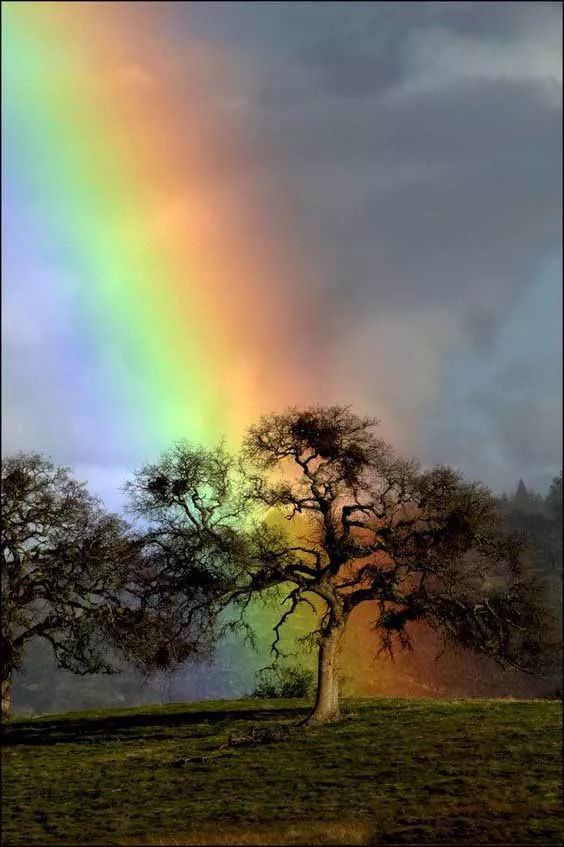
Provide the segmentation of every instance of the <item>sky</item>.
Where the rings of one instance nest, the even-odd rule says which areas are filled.
[[[562,6],[558,3],[8,3],[3,4],[3,239],[2,344],[3,454],[34,449],[72,467],[111,508],[121,508],[120,486],[132,470],[180,437],[207,443],[225,435],[233,444],[257,415],[307,403],[340,403],[380,419],[381,434],[400,450],[428,464],[448,463],[499,491],[514,489],[519,478],[542,492],[561,468]]]

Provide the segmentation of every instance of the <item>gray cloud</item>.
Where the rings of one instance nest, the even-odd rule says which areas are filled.
[[[419,450],[436,461],[448,460],[487,474],[490,484],[501,485],[526,470],[540,485],[559,464],[560,389],[554,349],[525,370],[522,348],[500,369],[495,345],[516,302],[530,286],[542,262],[559,250],[561,239],[561,8],[559,4],[428,3],[412,4],[342,4],[270,4],[268,9],[249,4],[239,12],[228,3],[218,12],[202,5],[195,17],[206,37],[228,43],[246,69],[247,88],[239,90],[241,130],[253,154],[231,162],[237,181],[265,182],[273,189],[279,209],[291,210],[294,238],[304,256],[314,256],[325,293],[325,309],[318,319],[326,324],[333,383],[319,387],[320,398],[349,399],[383,417],[387,433],[407,449]],[[453,354],[485,374],[496,373],[453,408],[443,403],[444,421],[435,415]],[[543,329],[538,325],[523,345],[534,348]],[[542,422],[523,412],[523,407],[542,410]],[[510,374],[522,374],[517,388],[509,388]],[[488,463],[483,462],[484,436],[488,444]],[[428,434],[427,421],[434,420],[434,433]]]
[[[536,356],[528,371],[522,348],[536,349],[544,330],[541,322],[499,359],[499,339],[521,296],[532,286],[542,264],[561,249],[561,4],[552,3],[198,3],[162,3],[151,23],[151,39],[165,47],[177,78],[194,73],[189,43],[202,42],[235,59],[239,74],[220,76],[210,107],[230,128],[221,165],[227,190],[243,197],[262,192],[270,198],[271,223],[290,226],[293,244],[307,266],[314,266],[319,285],[317,342],[330,375],[320,382],[318,400],[348,401],[382,418],[386,434],[402,448],[431,460],[459,463],[472,474],[476,467],[495,486],[527,473],[541,485],[560,464],[559,415],[560,384],[553,347]],[[476,384],[458,388],[449,366],[454,358],[462,362],[461,380],[467,370],[481,374]],[[299,301],[299,281],[292,281],[288,296]],[[92,446],[82,463],[94,465],[96,449]],[[185,117],[187,135],[192,117],[188,102]],[[535,415],[522,410],[541,409],[542,427]]]

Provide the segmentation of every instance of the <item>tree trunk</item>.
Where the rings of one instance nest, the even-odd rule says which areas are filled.
[[[9,717],[11,713],[11,689],[12,683],[11,676],[1,680],[1,716],[4,720]]]
[[[320,642],[318,666],[318,677],[316,701],[312,712],[305,721],[306,725],[334,722],[340,720],[339,692],[339,648],[345,624],[339,624],[332,627],[327,633],[323,635]]]

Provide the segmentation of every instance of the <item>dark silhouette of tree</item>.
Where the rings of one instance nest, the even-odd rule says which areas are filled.
[[[513,530],[523,532],[528,542],[535,570],[545,578],[562,579],[562,481],[561,476],[554,478],[545,499],[533,492],[528,491],[521,480],[514,496],[510,498],[504,497],[500,498],[500,508],[508,524]],[[522,496],[524,490],[527,496]]]
[[[515,492],[509,500],[510,508],[515,512],[526,514],[542,514],[544,510],[543,498],[537,493],[527,488],[523,480],[520,478]]]
[[[151,656],[138,649],[135,626],[126,628],[133,636],[128,648],[141,668],[164,669],[184,660],[209,655],[219,632],[225,631],[226,624],[220,625],[218,617],[227,595],[237,597],[249,549],[247,536],[243,530],[248,500],[242,497],[237,487],[236,461],[221,446],[214,450],[195,449],[183,442],[164,454],[158,464],[146,464],[125,487],[129,497],[129,512],[142,520],[137,537],[142,559],[136,575],[134,592],[140,601],[139,612],[164,623],[159,650]]]
[[[545,658],[546,612],[522,563],[522,542],[502,530],[495,499],[483,485],[465,482],[455,470],[440,467],[425,472],[414,462],[401,459],[372,432],[376,421],[356,416],[343,407],[313,408],[265,417],[249,431],[238,463],[223,450],[202,451],[180,443],[158,463],[141,469],[130,489],[133,510],[148,523],[147,538],[156,552],[155,600],[181,610],[188,628],[202,616],[204,630],[220,634],[236,624],[252,635],[245,612],[253,598],[286,586],[285,609],[274,629],[273,653],[279,655],[280,629],[302,603],[319,612],[319,625],[311,635],[319,650],[317,695],[309,724],[339,719],[339,648],[348,619],[360,604],[373,604],[375,633],[382,649],[392,653],[396,645],[409,648],[412,622],[423,622],[442,635],[443,640],[491,657],[508,667],[537,672]],[[240,616],[219,626],[220,613],[236,605]]]
[[[525,554],[532,570],[540,582],[548,605],[555,614],[557,637],[561,645],[562,605],[562,478],[561,474],[553,479],[549,490],[545,498],[528,490],[521,480],[515,494],[512,498],[503,497],[500,501],[500,510],[508,527],[513,531],[521,533],[525,544]],[[561,687],[561,667],[557,667],[552,678],[555,687]],[[527,491],[527,497],[516,497],[521,489]]]
[[[21,454],[2,461],[2,582],[1,655],[2,715],[10,712],[12,674],[21,667],[25,646],[33,638],[43,638],[52,646],[58,665],[77,673],[108,672],[112,670],[105,656],[106,635],[131,556],[123,522],[115,516],[104,513],[97,500],[63,468],[56,467],[38,454]]]
[[[146,672],[169,662],[168,645],[178,625],[167,608],[155,608],[150,601],[149,583],[150,567],[142,544],[134,538],[123,520],[102,510],[98,499],[90,495],[85,486],[72,478],[68,469],[56,466],[40,455],[23,453],[2,461],[2,492],[1,657],[2,715],[10,713],[13,673],[21,669],[26,645],[33,639],[42,639],[50,645],[58,666],[78,674],[112,673],[122,668],[117,660],[127,658]],[[193,645],[176,638],[176,656],[185,658],[196,653]]]
[[[549,518],[557,527],[562,528],[562,470],[559,476],[553,478],[549,491],[545,499],[545,507]]]
[[[520,510],[526,510],[529,505],[529,492],[522,478],[520,478],[513,499],[513,507]]]

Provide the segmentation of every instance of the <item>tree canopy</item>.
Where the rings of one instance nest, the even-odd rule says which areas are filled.
[[[2,461],[2,537],[0,674],[2,687],[2,714],[10,712],[12,676],[22,667],[26,645],[33,639],[42,639],[50,645],[58,666],[78,674],[111,673],[118,669],[120,659],[129,659],[146,671],[158,666],[171,664],[168,645],[173,639],[176,645],[175,659],[180,660],[195,652],[194,645],[187,642],[186,626],[180,640],[177,624],[168,607],[151,605],[144,542],[134,535],[124,520],[103,510],[99,501],[63,467],[58,467],[41,455],[22,453]]]
[[[152,603],[173,609],[179,633],[199,631],[209,638],[232,625],[251,626],[244,613],[253,599],[273,589],[287,588],[284,609],[274,629],[272,649],[276,656],[282,624],[305,602],[319,613],[318,625],[311,634],[319,649],[318,691],[310,722],[333,720],[339,717],[339,646],[349,617],[359,604],[372,603],[375,635],[384,651],[411,645],[410,624],[422,621],[449,641],[491,657],[507,667],[537,672],[548,654],[546,613],[538,588],[523,562],[524,540],[504,530],[495,499],[483,485],[464,481],[460,474],[447,467],[424,470],[414,461],[401,458],[374,433],[375,420],[354,415],[347,407],[311,408],[264,417],[248,431],[240,457],[230,456],[223,447],[204,451],[180,442],[157,463],[142,468],[129,488],[133,512],[144,520],[147,568],[152,572]],[[237,606],[240,618],[219,624],[222,611]]]
[[[21,454],[2,461],[2,586],[1,668],[4,712],[9,708],[9,691],[12,672],[20,668],[26,643],[34,637],[41,637],[50,643],[59,665],[76,673],[108,672],[112,670],[107,657],[107,635],[133,552],[122,520],[103,511],[98,501],[87,492],[86,487],[73,479],[67,469],[58,467],[37,454]]]

